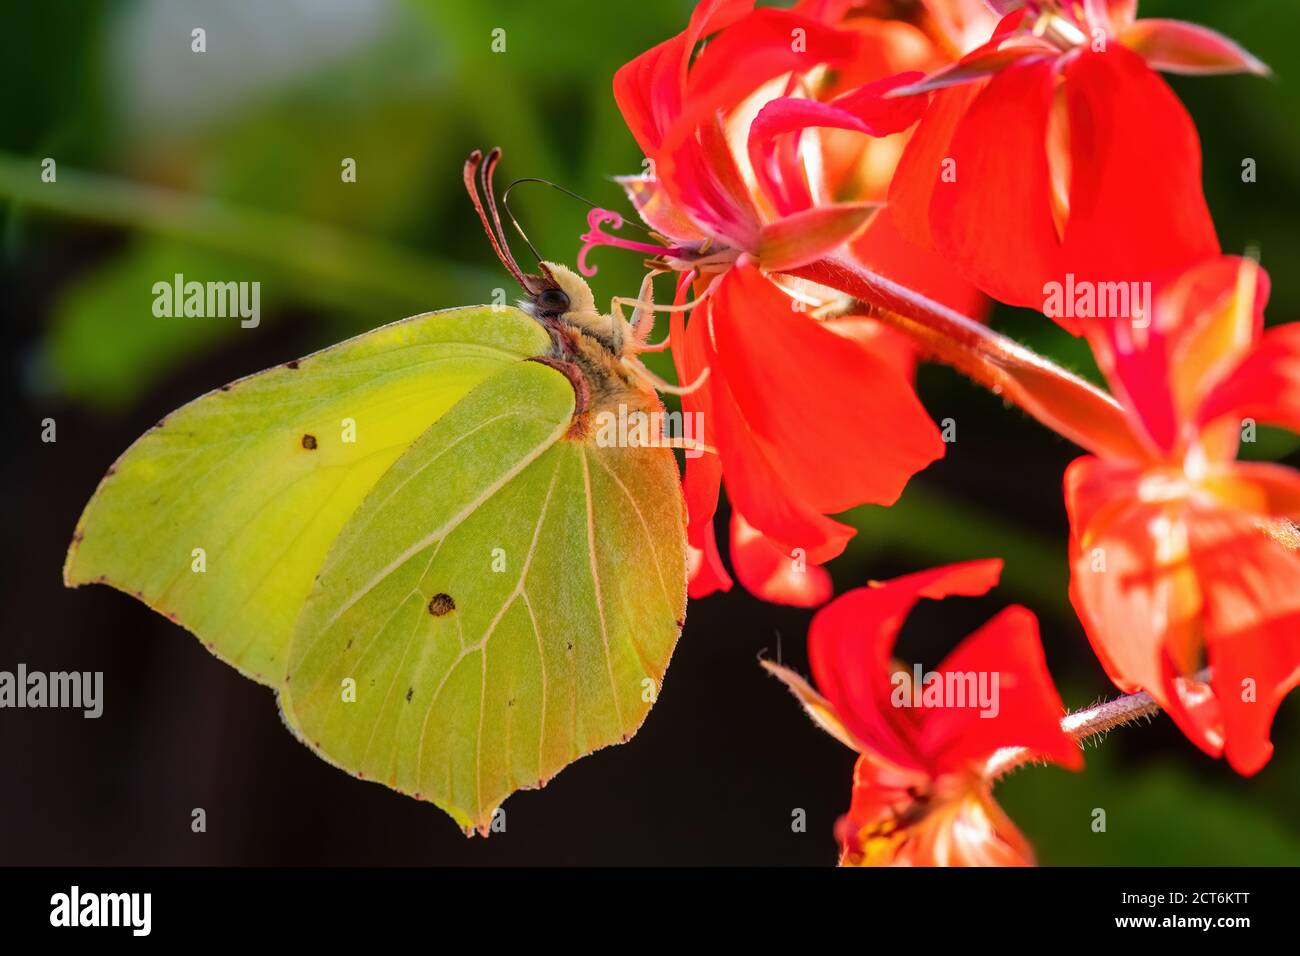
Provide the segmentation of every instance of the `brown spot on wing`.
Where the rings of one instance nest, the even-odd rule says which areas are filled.
[[[430,600],[428,606],[429,613],[436,617],[443,616],[455,610],[456,605],[454,600],[449,594],[443,593],[437,593]]]

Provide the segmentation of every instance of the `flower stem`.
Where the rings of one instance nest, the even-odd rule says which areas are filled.
[[[907,335],[919,346],[926,357],[949,365],[991,391],[1011,402],[1053,430],[1090,451],[1130,460],[1143,460],[1146,451],[1127,424],[1125,411],[1113,396],[1031,350],[948,307],[843,257],[827,257],[795,270],[791,273],[834,289],[872,305],[874,317]]]
[[[1162,709],[1150,694],[1142,691],[1118,697],[1067,715],[1060,720],[1061,729],[1081,744],[1091,738],[1103,736],[1115,728],[1157,715]],[[1034,761],[1033,753],[1027,747],[1002,747],[990,757],[985,769],[987,779],[995,781],[1018,767]],[[1191,678],[1198,682],[1206,682],[1211,678],[1207,668]]]

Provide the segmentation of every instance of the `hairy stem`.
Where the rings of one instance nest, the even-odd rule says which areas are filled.
[[[1060,722],[1061,729],[1081,744],[1091,738],[1103,736],[1115,728],[1154,716],[1161,711],[1160,705],[1146,691],[1122,696],[1067,715]],[[986,765],[986,774],[989,780],[995,781],[1013,770],[1035,760],[1032,751],[1023,747],[1004,747],[994,753]],[[1193,680],[1204,682],[1211,678],[1207,668],[1193,676]]]
[[[984,387],[1020,407],[1043,424],[1089,451],[1130,460],[1142,460],[1147,453],[1127,424],[1125,412],[1113,396],[1035,352],[940,303],[868,269],[853,260],[841,257],[828,257],[797,269],[791,274],[822,284],[871,305],[874,317],[907,335],[918,345],[924,357],[950,365]]]

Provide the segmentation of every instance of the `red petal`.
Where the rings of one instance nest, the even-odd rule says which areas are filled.
[[[1157,286],[1146,324],[1120,321],[1092,322],[1089,331],[1098,362],[1110,381],[1114,393],[1134,413],[1157,448],[1168,453],[1182,438],[1185,424],[1195,421],[1212,422],[1201,410],[1208,392],[1225,379],[1250,351],[1261,330],[1268,291],[1267,277],[1253,262],[1233,257],[1215,257],[1176,275],[1173,279]],[[1235,453],[1235,439],[1230,446],[1216,452],[1223,458]]]
[[[791,71],[805,72],[818,65],[851,61],[858,49],[859,39],[856,33],[841,31],[789,11],[763,8],[741,18],[707,45],[691,66],[685,86],[681,111],[664,137],[662,148],[670,151],[690,136],[698,126],[713,119],[717,112],[735,106],[748,94],[769,80]],[[794,42],[795,36],[802,36],[802,45]]]
[[[736,399],[708,332],[720,315],[721,292],[734,281],[735,269],[725,275],[714,295],[696,311],[690,327],[697,328],[703,353],[712,373],[701,393],[707,391],[706,442],[718,449],[732,506],[788,553],[803,547],[811,563],[820,564],[839,554],[855,530],[826,517],[788,481],[788,453],[771,447],[756,436],[748,419],[749,411]],[[759,354],[759,362],[778,365],[784,360],[778,351]],[[762,328],[766,316],[754,316],[751,309],[746,311],[756,328]]]
[[[1113,45],[1104,53],[1082,52],[1065,67],[1072,175],[1062,265],[1055,279],[1064,282],[1067,271],[1091,282],[1138,282],[1187,267],[1219,254],[1219,245],[1201,188],[1201,152],[1195,125],[1173,92],[1139,57],[1121,46]]]
[[[1267,75],[1271,72],[1268,66],[1230,39],[1208,28],[1183,21],[1154,18],[1145,18],[1134,22],[1118,36],[1122,44],[1143,58],[1151,68],[1168,72],[1199,75],[1244,72]]]
[[[752,249],[757,242],[759,219],[749,188],[742,177],[718,118],[700,126],[692,138],[670,153],[661,153],[657,160],[657,178],[677,206],[687,212],[693,220],[723,242],[744,249]]]
[[[900,331],[890,327],[871,317],[849,315],[825,320],[824,324],[826,328],[868,350],[892,366],[908,381],[913,381],[917,360],[917,348],[914,342]]]
[[[722,475],[722,464],[718,455],[707,453],[686,459],[683,487],[688,519],[687,534],[689,544],[710,559],[708,563],[721,568],[720,560],[714,561],[717,553],[713,530],[713,521],[717,506]],[[696,381],[707,367],[707,312],[696,310],[688,327],[683,312],[670,312],[670,331],[671,351],[679,382],[688,383]],[[706,380],[703,386],[681,397],[683,415],[702,420],[706,428],[713,417],[713,396],[710,382]],[[689,285],[681,284],[676,292],[674,304],[681,305],[689,291]],[[723,591],[729,588],[731,580],[727,579]]]
[[[801,607],[815,607],[825,602],[832,594],[832,584],[829,573],[822,567],[807,562],[806,556],[788,554],[746,521],[738,511],[733,511],[731,526],[731,560],[741,584],[751,593],[765,601]]]
[[[1129,27],[1135,20],[1137,15],[1138,0],[1094,0],[1094,2],[1102,2],[1106,7],[1107,32],[1112,35],[1119,34]]]
[[[970,761],[984,763],[999,747],[1025,746],[1038,758],[1077,770],[1083,764],[1079,746],[1059,725],[1065,710],[1046,666],[1036,617],[1024,607],[1011,605],[963,641],[936,669],[937,674],[975,675],[977,680],[996,681],[996,696],[989,694],[990,705],[985,713],[973,700],[965,707],[926,708],[922,728],[922,746],[933,766],[957,771]],[[986,682],[986,691],[995,686]]]
[[[613,81],[615,98],[627,124],[645,154],[656,162],[656,177],[678,210],[689,210],[699,223],[706,224],[718,235],[739,235],[751,241],[758,225],[744,189],[737,191],[725,175],[735,165],[728,154],[726,163],[719,161],[711,141],[697,142],[694,128],[683,128],[681,118],[688,105],[686,89],[692,52],[697,43],[709,33],[725,29],[751,14],[753,0],[703,0],[695,10],[686,31],[644,53],[618,70]],[[710,121],[703,126],[716,125],[716,116],[700,116]]]
[[[1071,599],[1097,656],[1114,683],[1124,692],[1147,690],[1193,742],[1214,757],[1222,753],[1223,737],[1219,707],[1202,685],[1184,679],[1200,669],[1203,653],[1201,620],[1204,596],[1190,548],[1191,519],[1186,506],[1176,502],[1156,504],[1139,501],[1135,489],[1142,472],[1085,456],[1068,466],[1065,480],[1066,504],[1071,526]]]
[[[1253,261],[1232,257],[1220,257],[1188,271],[1158,296],[1156,310],[1168,313],[1163,319],[1175,335],[1171,358],[1172,379],[1170,383],[1181,420],[1190,420],[1195,417],[1207,393],[1227,377],[1253,349],[1262,334],[1269,284],[1266,274]]]
[[[683,492],[687,510],[688,573],[688,597],[697,599],[719,591],[729,591],[733,583],[722,561],[717,548],[714,519],[720,492],[722,465],[718,454],[707,453],[686,459]],[[674,362],[679,382],[694,382],[706,366],[704,339],[707,329],[707,319],[704,312],[692,320],[688,331],[684,313],[674,311],[670,316],[670,337]],[[704,385],[681,399],[684,416],[699,414],[706,424],[712,416],[712,397],[707,380]],[[683,282],[677,288],[673,304],[682,305],[691,286]]]
[[[926,106],[925,97],[886,98],[884,94],[897,88],[919,74],[905,73],[867,84],[828,103],[803,98],[785,97],[774,99],[763,106],[750,125],[747,148],[751,164],[760,183],[783,215],[796,211],[791,196],[781,188],[784,177],[775,162],[775,138],[809,128],[830,128],[850,130],[879,138],[904,130],[919,119]]]
[[[651,229],[671,239],[691,242],[702,241],[707,235],[697,227],[686,212],[679,207],[658,180],[639,176],[614,177],[622,186],[642,219]]]
[[[1204,425],[1229,416],[1239,419],[1250,418],[1258,422],[1282,426],[1300,432],[1300,323],[1289,323],[1267,330],[1260,341],[1230,376],[1218,385],[1207,397],[1200,411],[1199,419]]]
[[[753,0],[702,0],[696,8],[685,31],[638,56],[617,71],[613,81],[614,96],[625,121],[644,153],[652,157],[658,150],[665,134],[680,113],[690,55],[700,39],[709,33],[722,29],[749,13],[753,6]]]
[[[936,247],[960,269],[967,278],[993,297],[1011,304],[1042,309],[1045,283],[1060,274],[1060,246],[1051,210],[1051,182],[1046,145],[1048,116],[1054,96],[1055,74],[1051,60],[1033,59],[1010,67],[994,77],[972,103],[954,133],[948,153],[956,181],[934,184],[930,218]],[[940,170],[935,167],[930,174],[938,178]]]
[[[864,749],[898,767],[924,771],[931,770],[920,750],[920,711],[892,706],[891,657],[899,628],[919,598],[939,599],[951,595],[982,595],[996,584],[1003,562],[993,559],[946,566],[898,578],[874,587],[860,588],[843,594],[816,614],[809,629],[809,658],[815,682]]]
[[[1165,704],[1163,654],[1166,643],[1186,649],[1195,639],[1194,619],[1199,610],[1199,594],[1185,546],[1178,548],[1175,537],[1185,528],[1181,512],[1139,501],[1136,490],[1143,471],[1088,456],[1074,460],[1065,473],[1065,503],[1070,522],[1071,598],[1098,657],[1113,681],[1127,693],[1144,687]],[[1178,655],[1194,670],[1193,654]]]
[[[950,146],[955,128],[983,87],[981,83],[941,91],[934,95],[899,160],[889,190],[888,207],[902,234],[912,243],[924,249],[932,249],[930,214],[932,197],[944,171],[944,163],[951,155]]]
[[[782,475],[799,498],[821,513],[837,513],[864,503],[893,504],[911,476],[941,456],[946,446],[907,382],[890,364],[822,327],[804,313],[792,311],[791,300],[749,264],[735,267],[722,282],[713,299],[713,327],[720,368],[754,438],[781,467]],[[753,508],[740,508],[757,527],[787,544],[795,544],[762,524]]]
[[[1008,44],[997,40],[985,45],[964,56],[961,60],[920,80],[901,87],[896,94],[901,96],[912,95],[944,89],[989,77],[1029,56],[1055,55],[1057,51],[1054,47],[1033,37],[1018,37]]]
[[[1249,519],[1222,512],[1201,512],[1191,524],[1192,544],[1205,595],[1204,624],[1213,688],[1222,713],[1226,759],[1236,771],[1249,776],[1263,767],[1273,752],[1268,733],[1280,702],[1300,681],[1300,554],[1285,549],[1269,538]]]
[[[1255,462],[1234,462],[1221,474],[1215,474],[1200,483],[1220,502],[1239,511],[1263,518],[1300,518],[1300,472],[1284,465]]]
[[[757,258],[764,271],[788,271],[816,260],[850,241],[864,229],[879,208],[879,204],[862,202],[818,206],[788,215],[761,228],[756,249]]]
[[[719,591],[724,592],[731,590],[733,582],[725,567],[718,552],[714,527],[710,524],[702,530],[703,547],[699,548],[688,543],[688,597],[693,600],[702,598]]]

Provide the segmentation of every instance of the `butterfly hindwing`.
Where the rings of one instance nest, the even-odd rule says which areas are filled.
[[[662,448],[607,449],[567,435],[575,399],[568,379],[539,363],[524,363],[480,386],[418,440],[376,485],[330,552],[296,629],[281,703],[288,724],[326,759],[357,775],[434,802],[464,827],[486,828],[496,807],[515,789],[540,785],[581,755],[632,736],[656,698],[684,613],[686,577],[681,498],[672,453]]]

